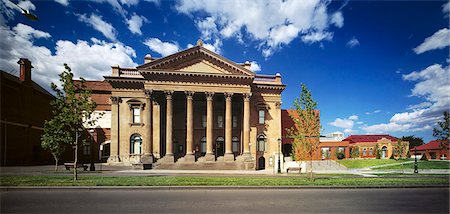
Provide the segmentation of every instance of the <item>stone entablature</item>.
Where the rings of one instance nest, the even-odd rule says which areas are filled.
[[[248,168],[268,168],[274,167],[273,161],[278,149],[278,140],[281,136],[281,93],[285,87],[281,81],[281,76],[256,75],[242,65],[230,61],[200,46],[194,47],[166,57],[154,60],[147,57],[147,63],[136,68],[122,68],[114,65],[112,75],[104,78],[112,85],[111,110],[111,156],[108,162],[114,164],[153,163],[157,161],[156,165],[173,164],[193,164],[226,162],[228,163],[247,162],[252,164],[236,164]]]

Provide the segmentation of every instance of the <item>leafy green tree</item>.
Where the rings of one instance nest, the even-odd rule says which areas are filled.
[[[350,156],[353,158],[358,158],[360,155],[360,150],[359,146],[356,146],[352,148],[351,151]]]
[[[413,135],[409,135],[411,136],[404,136],[402,137],[402,141],[408,141],[409,143],[409,147],[410,149],[424,144],[423,138],[416,137]]]
[[[336,148],[336,152],[335,153],[336,159],[340,160],[345,158],[345,156],[344,151],[343,151],[338,148]]]
[[[393,155],[392,155],[396,160],[401,159],[405,157],[406,145],[406,143],[402,143],[404,142],[400,139],[398,139],[397,142],[394,147],[393,151]]]
[[[381,159],[382,153],[382,149],[381,151],[380,147],[378,143],[375,145],[374,152],[376,159]]]
[[[433,129],[433,136],[437,138],[437,140],[441,141],[441,147],[444,148],[448,148],[450,141],[450,115],[448,111],[445,111],[443,114],[443,121],[439,121],[437,124],[438,126]]]
[[[320,133],[321,129],[319,112],[317,110],[317,102],[313,98],[310,90],[306,87],[305,83],[301,85],[302,91],[301,89],[300,97],[294,100],[294,106],[295,114],[290,114],[290,116],[294,122],[294,127],[287,128],[288,137],[293,138],[292,153],[296,161],[309,161],[309,178],[313,180],[312,160],[318,149]]]
[[[90,99],[91,91],[86,88],[84,78],[80,78],[81,85],[75,85],[73,81],[73,74],[70,68],[67,64],[64,64],[65,70],[59,75],[60,79],[61,87],[59,87],[55,84],[51,82],[51,87],[57,98],[50,103],[53,109],[54,117],[50,120],[45,122],[44,129],[44,133],[41,138],[42,142],[41,144],[44,149],[50,150],[55,159],[56,169],[58,164],[58,160],[60,156],[69,145],[71,145],[75,148],[74,167],[74,180],[77,180],[77,153],[78,149],[80,132],[84,130],[84,124],[93,126],[99,117],[95,118],[92,115],[96,107],[96,103]]]

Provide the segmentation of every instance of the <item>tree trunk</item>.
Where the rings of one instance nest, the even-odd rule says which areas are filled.
[[[58,160],[57,156],[53,155],[55,160],[55,167],[54,171],[57,172],[58,168],[58,164],[59,158]]]
[[[78,180],[77,179],[77,164],[78,148],[78,132],[76,132],[75,150],[74,151],[74,181]]]

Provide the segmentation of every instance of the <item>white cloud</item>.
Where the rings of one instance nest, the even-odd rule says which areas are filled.
[[[244,43],[243,38],[258,42],[258,46],[265,57],[272,55],[284,45],[289,45],[295,38],[307,36],[302,41],[309,43],[321,41],[328,41],[332,39],[332,33],[329,29],[331,24],[338,27],[343,27],[343,19],[342,12],[328,11],[328,7],[329,1],[322,0],[300,1],[295,0],[277,1],[262,1],[256,0],[248,1],[232,0],[228,1],[212,0],[179,0],[175,7],[177,11],[196,19],[196,24],[204,39],[222,39],[233,38],[237,39],[240,43]]]
[[[221,40],[217,39],[216,39],[213,44],[208,43],[204,43],[203,46],[204,47],[207,49],[219,54],[221,54],[221,48],[222,44]]]
[[[409,111],[397,113],[393,115],[388,123],[384,123],[363,127],[361,128],[368,132],[393,132],[400,131],[409,132],[431,130],[435,123],[442,118],[442,113],[447,110],[449,110],[450,102],[450,71],[449,67],[442,67],[442,65],[434,64],[421,71],[415,71],[405,75],[404,74],[402,79],[417,82],[411,92],[411,96],[421,97],[427,101],[415,105],[411,105],[407,108]]]
[[[18,2],[18,6],[19,6],[24,9],[29,11],[36,10],[36,7],[35,6],[31,1],[27,0],[25,1],[20,1]]]
[[[331,23],[335,25],[336,27],[341,28],[343,27],[344,23],[344,19],[341,11],[337,11],[339,12],[335,12],[331,17]]]
[[[448,46],[450,46],[450,31],[448,28],[444,28],[436,32],[431,36],[425,39],[423,43],[413,49],[416,54],[421,54],[428,51],[438,49],[442,49]]]
[[[334,122],[328,123],[333,126],[346,129],[350,129],[353,128],[354,122],[354,121],[350,119],[346,119],[336,118]]]
[[[124,67],[133,67],[137,65],[132,58],[136,57],[136,53],[132,48],[119,43],[111,43],[99,40],[94,38],[89,41],[78,40],[76,43],[64,40],[58,40],[55,45],[55,52],[54,53],[47,47],[35,45],[33,40],[40,39],[46,39],[50,38],[50,34],[19,23],[13,28],[0,26],[0,45],[3,49],[0,53],[0,69],[8,71],[18,71],[18,66],[17,62],[19,58],[29,58],[33,66],[32,75],[32,79],[45,88],[50,91],[50,82],[58,83],[59,79],[58,74],[63,71],[63,63],[67,63],[72,69],[76,78],[82,76],[88,79],[102,80],[104,75],[111,75],[111,65],[119,64]]]
[[[116,41],[116,36],[117,32],[116,30],[111,24],[104,21],[101,16],[98,16],[92,13],[90,17],[88,17],[84,14],[77,14],[79,21],[86,23],[92,27],[96,30],[100,32],[107,38],[113,41]]]
[[[445,16],[449,16],[450,12],[450,1],[446,3],[442,6],[443,13],[447,15]]]
[[[313,43],[321,41],[331,41],[333,37],[333,33],[329,32],[312,32],[312,33],[302,36],[302,41],[305,43]]]
[[[352,48],[353,48],[360,45],[360,44],[359,40],[354,37],[353,38],[349,40],[346,44],[347,47]]]
[[[148,22],[148,20],[146,17],[142,16],[141,16],[134,14],[128,21],[127,19],[128,28],[131,32],[135,34],[142,35],[142,33],[141,28],[143,24]]]
[[[261,66],[255,61],[251,61],[250,64],[250,70],[256,73],[257,72],[261,71]]]
[[[350,115],[352,116],[348,117],[348,119],[355,121],[359,119],[360,118],[356,115]]]
[[[344,132],[347,133],[353,133],[357,132],[357,131],[350,129],[344,129]]]
[[[164,57],[165,56],[178,52],[180,49],[177,43],[163,42],[157,38],[149,38],[142,44],[144,44],[150,48],[153,51],[160,54],[160,55]]]
[[[132,3],[135,1],[123,1],[119,2],[118,0],[92,0],[93,2],[102,3],[107,3],[111,5],[115,11],[119,14],[124,18],[125,18],[128,13],[122,6],[121,3],[124,4]]]
[[[379,113],[382,111],[380,110],[375,110],[371,112],[365,112],[366,115],[369,115]]]
[[[64,6],[68,6],[69,5],[69,1],[67,0],[56,0],[54,1]]]

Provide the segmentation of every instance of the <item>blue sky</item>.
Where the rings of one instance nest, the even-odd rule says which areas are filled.
[[[394,136],[415,135],[428,141],[432,139],[432,129],[444,110],[450,110],[450,89],[449,50],[450,40],[449,21],[450,5],[448,1],[291,1],[163,1],[159,0],[139,1],[135,0],[53,1],[14,1],[40,18],[37,22],[28,21],[8,0],[0,0],[0,50],[0,69],[17,74],[18,70],[17,59],[25,56],[33,62],[33,79],[49,90],[50,82],[58,81],[57,74],[62,71],[62,63],[68,63],[76,75],[97,81],[111,72],[110,66],[133,67],[143,62],[143,57],[148,53],[155,57],[161,57],[189,47],[201,37],[206,47],[236,62],[250,61],[255,72],[261,74],[281,73],[287,87],[283,94],[283,108],[290,108],[294,99],[299,95],[300,83],[306,83],[319,105],[324,133],[341,131],[346,134],[387,133]]]

